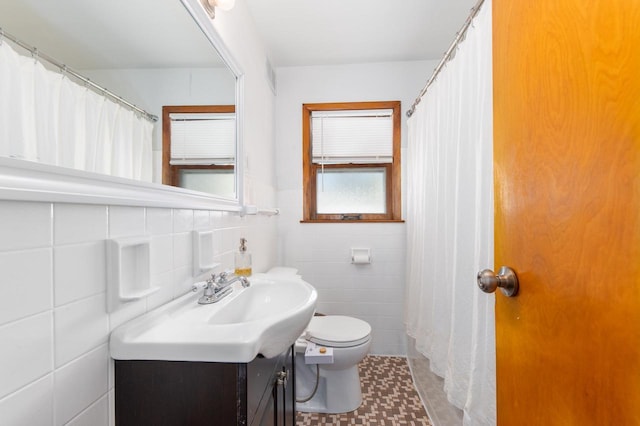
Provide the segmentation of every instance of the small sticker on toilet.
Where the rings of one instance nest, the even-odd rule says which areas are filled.
[[[310,341],[307,345],[305,352],[305,364],[333,364],[333,348],[324,347],[311,342]]]

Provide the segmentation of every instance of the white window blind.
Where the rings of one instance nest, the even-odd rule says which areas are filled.
[[[171,126],[171,165],[227,165],[235,163],[236,139],[235,113],[176,113],[170,114]]]
[[[314,163],[322,164],[371,163],[391,163],[393,159],[393,110],[389,109],[382,110],[354,110],[332,111],[311,111],[312,151],[312,159]]]

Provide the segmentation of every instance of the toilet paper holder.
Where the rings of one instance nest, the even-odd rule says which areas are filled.
[[[370,249],[368,248],[351,248],[351,264],[370,264],[371,260]]]

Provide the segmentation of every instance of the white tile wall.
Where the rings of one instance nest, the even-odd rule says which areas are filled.
[[[199,210],[195,210],[193,217],[194,224],[193,228],[198,230],[207,229],[210,227],[210,215],[209,211]]]
[[[175,233],[186,232],[192,230],[193,228],[194,215],[192,210],[186,210],[180,209],[178,210],[174,210],[173,219],[173,232]]]
[[[53,341],[51,312],[46,312],[3,325],[0,329],[0,342],[2,342],[0,353],[0,398],[6,396],[31,382],[44,376],[52,370],[53,360],[52,345]]]
[[[145,235],[145,209],[137,207],[114,206],[109,208],[109,234],[111,238],[133,236]]]
[[[88,205],[56,204],[54,207],[54,244],[58,245],[78,243],[101,240],[106,238],[108,232],[107,207],[98,205]]]
[[[187,266],[192,267],[192,235],[189,231],[184,233],[176,234],[173,235],[173,269],[181,268]]]
[[[24,248],[45,247],[51,245],[52,239],[52,205],[48,203],[20,202],[13,202],[10,208],[0,210],[0,250],[16,250]]]
[[[151,269],[151,275],[159,274],[173,270],[173,238],[171,234],[167,234],[165,235],[159,235],[151,237],[150,255]]]
[[[2,284],[0,284],[0,325],[27,316],[48,310],[52,304],[52,252],[50,248],[32,250],[0,253],[0,271],[2,271]],[[25,288],[28,288],[30,297],[25,297]]]
[[[319,294],[317,311],[325,314],[344,315],[355,317],[367,321],[372,327],[372,343],[370,352],[376,354],[402,355],[406,353],[406,338],[403,321],[405,262],[405,227],[403,223],[352,224],[300,223],[300,211],[283,211],[279,226],[280,262],[284,265],[297,268],[302,276],[317,289]],[[371,249],[371,264],[351,265],[351,248],[363,248]],[[279,192],[279,205],[284,206],[301,203],[301,190]]]
[[[152,276],[152,286],[159,286],[160,290],[147,297],[146,304],[147,302],[147,310],[153,309],[171,300],[174,294],[173,281],[173,271],[171,270],[168,272],[162,273]]]
[[[87,352],[107,342],[107,338],[109,331],[109,315],[105,312],[106,300],[105,293],[90,297],[56,308],[54,312],[55,354],[55,366],[60,367]]]
[[[9,396],[0,400],[0,418],[3,424],[17,426],[50,426],[53,422],[53,375],[49,374],[43,378],[32,383],[13,393]]]
[[[104,425],[108,423],[109,419],[109,396],[104,396],[81,413],[68,423],[69,426],[85,426]]]
[[[0,425],[44,425],[105,426],[113,423],[113,364],[108,355],[108,335],[116,327],[187,292],[198,277],[192,277],[192,252],[191,229],[214,230],[216,260],[231,269],[238,238],[242,235],[265,246],[254,265],[257,272],[275,265],[275,222],[256,217],[241,218],[229,213],[199,210],[104,206],[0,201],[0,269],[4,276],[0,283]],[[151,235],[151,282],[161,287],[160,291],[144,299],[126,305],[120,310],[107,314],[106,309],[106,283],[105,240],[110,237]]]
[[[109,361],[108,345],[105,344],[59,369],[55,373],[54,413],[56,425],[63,425],[108,393]]]
[[[146,226],[146,233],[151,235],[170,234],[173,230],[173,210],[169,209],[147,208],[146,211],[147,215]]]
[[[106,279],[105,240],[101,240],[80,244],[58,246],[54,247],[54,283],[55,305],[58,306],[106,291]]]

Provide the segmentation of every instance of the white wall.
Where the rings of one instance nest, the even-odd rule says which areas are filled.
[[[355,224],[300,223],[302,216],[302,104],[318,102],[379,101],[400,100],[402,104],[402,156],[406,151],[406,123],[405,114],[436,65],[435,61],[329,66],[277,68],[276,129],[277,151],[276,167],[278,183],[278,204],[282,212],[279,222],[279,259],[282,264],[295,267],[319,292],[318,311],[327,314],[343,314],[363,319],[370,323],[373,329],[371,353],[405,355],[406,348],[403,321],[403,302],[405,267],[405,227],[403,223]],[[371,248],[372,261],[370,265],[350,265],[350,250],[353,246]],[[407,184],[403,178],[403,192]]]
[[[239,236],[247,236],[253,256],[254,271],[260,272],[276,264],[276,218],[256,216],[243,218],[224,212],[183,209],[168,209],[0,200],[0,270],[4,274],[0,283],[0,425],[86,425],[97,426],[113,424],[113,371],[108,349],[108,335],[114,327],[187,291],[197,278],[192,276],[191,229],[210,229],[215,231],[217,255],[225,267],[231,267]],[[245,74],[246,123],[244,129],[246,160],[245,189],[248,202],[264,207],[276,206],[274,162],[274,99],[264,75],[265,55],[260,41],[251,30],[253,22],[240,1],[232,12],[218,12],[215,24]],[[152,282],[163,287],[161,291],[112,314],[106,312],[106,283],[105,240],[115,236],[149,235],[152,240]]]
[[[227,12],[217,9],[214,26],[244,72],[244,123],[242,131],[244,135],[244,193],[246,203],[266,207],[276,207],[276,178],[274,166],[276,149],[275,140],[275,99],[267,79],[267,54],[257,32],[249,11],[244,1],[238,1],[233,9]]]

